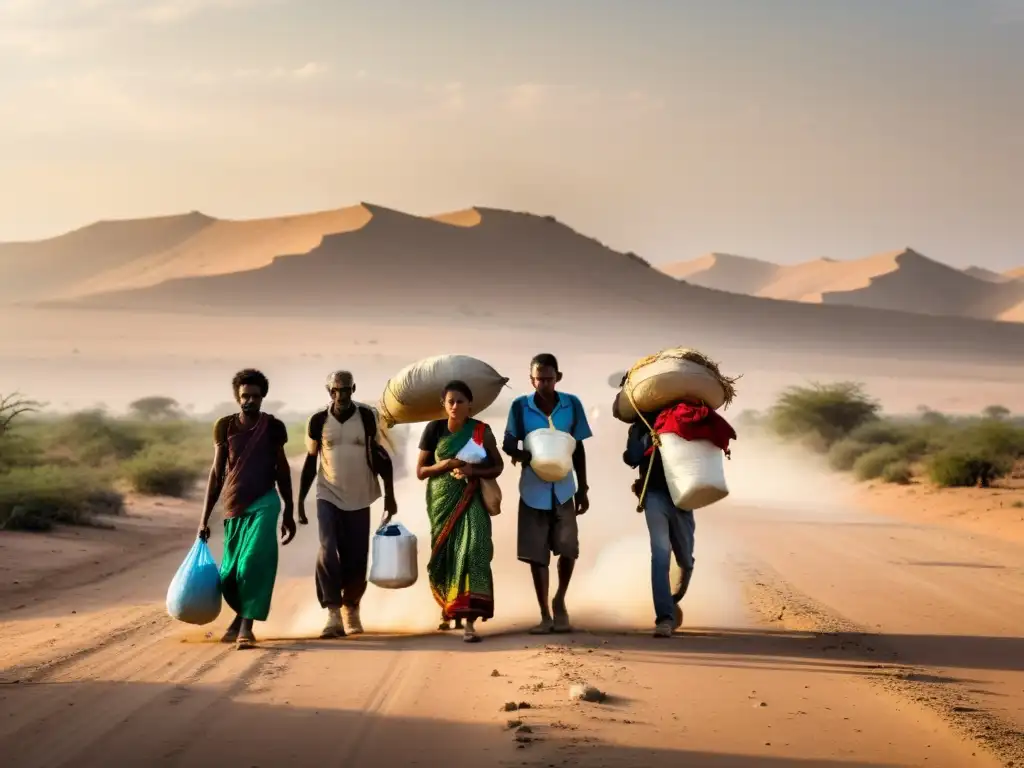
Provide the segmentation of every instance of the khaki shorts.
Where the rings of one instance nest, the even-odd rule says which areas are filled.
[[[551,510],[540,510],[530,507],[520,499],[518,513],[518,528],[517,555],[519,560],[527,563],[544,566],[549,565],[551,553],[574,560],[579,558],[579,542],[575,499],[571,497],[568,501]]]

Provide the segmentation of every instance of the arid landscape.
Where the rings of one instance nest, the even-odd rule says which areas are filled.
[[[863,263],[779,267],[715,256],[692,268],[651,266],[635,254],[616,251],[548,216],[480,207],[424,218],[365,203],[335,211],[233,222],[199,214],[99,223],[44,241],[0,245],[1,393],[19,392],[41,404],[21,419],[11,479],[51,461],[43,482],[52,491],[61,475],[84,478],[98,466],[126,506],[40,531],[0,530],[0,749],[11,766],[242,765],[921,766],[1020,765],[1024,753],[1024,492],[1019,475],[1024,328],[1000,302],[1014,289],[1013,277],[954,271],[909,251]],[[583,553],[568,600],[578,632],[552,640],[523,633],[535,618],[528,571],[515,558],[515,507],[494,521],[497,614],[478,647],[434,631],[437,610],[424,579],[405,591],[369,590],[364,609],[365,637],[316,640],[323,618],[310,580],[318,541],[311,527],[281,552],[280,587],[259,648],[242,654],[215,642],[228,617],[204,628],[175,624],[163,607],[167,586],[195,534],[212,416],[231,396],[229,378],[244,365],[265,370],[296,456],[305,417],[322,404],[324,375],[340,367],[355,371],[359,399],[374,401],[389,377],[414,359],[451,352],[475,354],[511,378],[510,389],[485,415],[500,431],[511,396],[526,391],[529,359],[540,350],[556,353],[565,375],[561,388],[581,396],[596,435],[588,446],[593,507],[581,521]],[[671,641],[652,640],[648,535],[629,489],[633,474],[620,460],[626,428],[610,416],[611,379],[643,356],[678,343],[702,349],[739,379],[737,402],[723,413],[740,432],[727,468],[731,497],[697,513],[697,570],[683,628]],[[834,392],[855,381],[879,413],[837,435],[778,423],[783,393]],[[993,487],[957,487],[935,468],[966,445],[999,446]],[[429,537],[421,487],[406,468],[399,485],[400,517],[421,540]],[[172,397],[176,415],[168,424],[145,422],[139,398]],[[585,682],[606,694],[599,702],[570,701],[570,688]],[[154,483],[170,466],[186,486],[170,496]],[[500,478],[507,499],[517,495],[514,469]],[[961,278],[993,289],[991,294],[950,286]],[[884,281],[905,273],[915,292]]]
[[[746,257],[714,253],[698,259],[670,264],[663,267],[665,273],[691,284],[734,293],[783,300],[893,310],[940,316],[944,315],[1010,322],[1024,322],[1024,267],[1000,273],[978,267],[958,270],[928,258],[909,248],[853,261],[840,261],[824,258],[801,264],[783,266]]]

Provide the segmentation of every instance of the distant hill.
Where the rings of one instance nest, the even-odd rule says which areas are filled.
[[[306,317],[337,324],[342,334],[349,319],[400,325],[415,333],[415,327],[448,327],[455,347],[461,328],[513,328],[542,346],[545,330],[554,327],[597,338],[630,335],[655,348],[682,343],[699,347],[809,350],[878,356],[880,348],[903,358],[925,354],[1024,361],[1024,326],[837,305],[832,294],[869,285],[888,270],[897,271],[924,259],[910,252],[885,257],[861,275],[804,286],[798,280],[785,291],[818,297],[800,302],[753,297],[700,286],[701,270],[691,270],[685,283],[651,267],[639,256],[617,252],[550,217],[477,207],[431,217],[414,216],[367,203],[346,211],[346,231],[326,235],[311,250],[266,260],[266,249],[254,255],[251,267],[228,272],[226,261],[210,261],[220,273],[174,277],[148,286],[84,293],[85,277],[76,282],[78,294],[44,302],[49,307],[218,316],[236,319],[242,329],[248,316]],[[749,273],[747,285],[771,292],[779,290],[777,266],[717,255],[708,261],[724,277],[730,272]],[[821,260],[807,272],[834,271],[842,264]],[[961,278],[993,289],[1001,287],[958,273]],[[196,262],[174,259],[180,272]],[[195,253],[179,244],[175,253]],[[105,285],[98,276],[89,286]],[[235,243],[233,253],[248,252]]]
[[[818,260],[790,266],[783,266],[743,257],[717,254],[662,267],[664,272],[695,285],[760,297],[812,303],[847,305],[933,315],[943,315],[1012,322],[1020,322],[1020,308],[1024,299],[1024,280],[1015,279],[1012,273],[1004,275],[976,267],[961,271],[928,258],[910,248],[852,261]]]
[[[74,297],[149,286],[174,278],[231,273],[266,266],[277,256],[306,253],[316,247],[325,235],[351,231],[365,225],[372,217],[368,208],[359,205],[348,208],[293,216],[238,221],[217,219],[198,213],[160,218],[101,222],[52,239],[30,243],[0,244],[0,302]]]

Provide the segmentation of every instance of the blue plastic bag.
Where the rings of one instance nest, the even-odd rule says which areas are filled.
[[[169,615],[173,618],[186,623],[197,625],[204,625],[214,621],[220,613],[222,601],[220,577],[219,569],[206,542],[198,538],[172,580],[167,593],[166,604]]]

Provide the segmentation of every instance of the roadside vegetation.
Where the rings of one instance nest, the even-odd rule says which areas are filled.
[[[824,456],[832,469],[853,474],[858,480],[906,484],[922,478],[940,487],[988,487],[1013,475],[1024,457],[1024,418],[1016,417],[1002,405],[992,405],[976,416],[949,416],[923,406],[911,415],[884,415],[878,403],[857,383],[841,382],[789,388],[781,394],[774,406],[765,414],[749,413],[742,415],[746,424],[766,431],[785,441],[799,444]]]
[[[0,530],[47,530],[56,524],[95,525],[97,516],[123,514],[126,493],[183,498],[197,496],[213,456],[212,429],[214,419],[237,408],[230,402],[207,414],[191,415],[171,398],[153,396],[134,401],[124,416],[114,416],[100,409],[67,414],[50,414],[42,404],[17,394],[0,397]],[[303,453],[304,423],[297,418],[286,421],[289,434],[288,453],[293,456]]]

